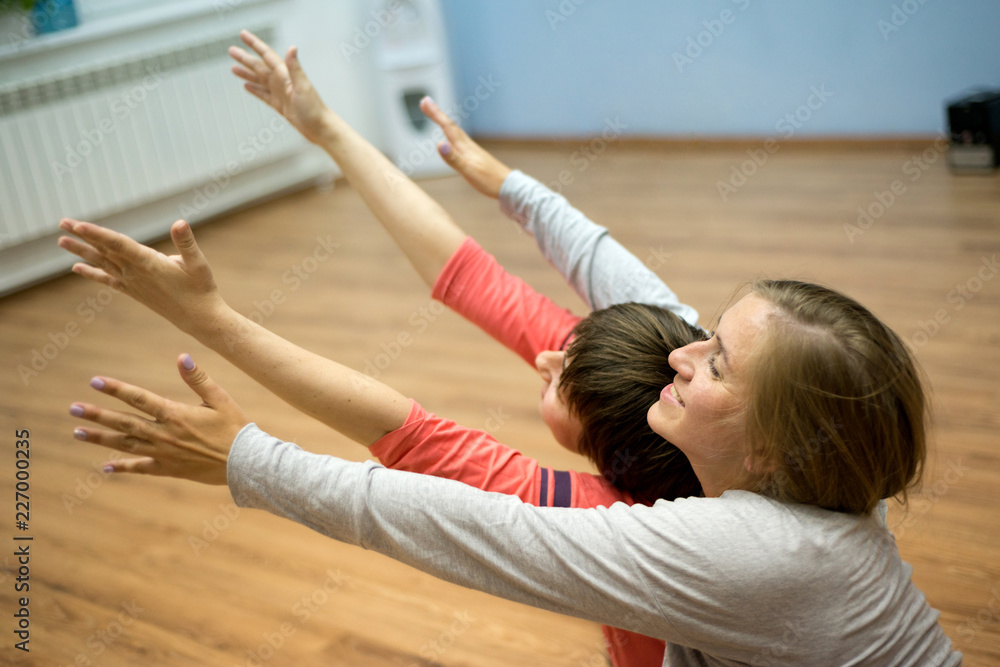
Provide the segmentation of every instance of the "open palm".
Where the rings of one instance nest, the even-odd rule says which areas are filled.
[[[297,46],[289,47],[284,61],[263,41],[251,32],[243,30],[240,35],[242,40],[260,57],[258,58],[235,46],[229,48],[229,55],[240,64],[232,67],[233,73],[246,80],[245,89],[269,105],[285,118],[308,140],[315,143],[319,140],[324,116],[328,109],[302,69],[297,57]]]

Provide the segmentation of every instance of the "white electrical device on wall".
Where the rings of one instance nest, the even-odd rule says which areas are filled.
[[[387,17],[386,23],[372,41],[378,78],[376,92],[386,131],[386,145],[391,158],[407,176],[428,176],[452,172],[437,153],[436,144],[443,139],[443,133],[419,110],[419,102],[425,96],[431,96],[442,109],[448,112],[455,106],[455,100],[444,27],[440,6],[437,0],[377,0],[371,2],[372,16]]]

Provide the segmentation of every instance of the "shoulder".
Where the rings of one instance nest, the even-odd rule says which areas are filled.
[[[630,509],[641,528],[634,533],[641,539],[652,539],[670,544],[674,552],[688,554],[702,560],[715,577],[769,585],[776,578],[786,582],[800,577],[806,579],[849,570],[864,552],[880,557],[892,555],[886,542],[891,536],[877,517],[844,514],[810,506],[785,503],[748,491],[728,491],[718,498],[685,498],[672,501],[659,500],[650,508],[635,506]]]

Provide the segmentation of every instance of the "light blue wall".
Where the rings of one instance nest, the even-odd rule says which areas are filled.
[[[493,93],[479,87],[481,101],[462,123],[470,131],[481,135],[520,137],[583,136],[601,131],[607,118],[619,117],[631,135],[789,136],[843,136],[935,133],[945,129],[943,102],[973,86],[1000,87],[1000,0],[677,0],[442,0],[459,100],[475,94],[481,77],[500,83]],[[678,66],[675,61],[701,33],[702,51],[693,61]],[[778,122],[799,109],[799,128]],[[824,87],[831,96],[823,103],[809,91]],[[703,22],[712,20],[717,35],[711,35]],[[729,25],[719,22],[722,11],[728,11]],[[798,108],[809,101],[818,109]]]

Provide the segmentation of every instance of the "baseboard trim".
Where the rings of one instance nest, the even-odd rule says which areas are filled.
[[[742,150],[762,147],[767,141],[774,141],[784,149],[819,151],[853,151],[876,150],[923,150],[946,137],[939,134],[889,136],[784,138],[771,135],[763,136],[703,137],[677,136],[626,136],[614,138],[614,144],[621,146],[662,150]],[[564,138],[513,137],[489,135],[475,135],[474,139],[493,148],[508,146],[521,148],[530,147],[545,148],[578,146],[602,138],[599,133],[593,136],[584,136]]]

